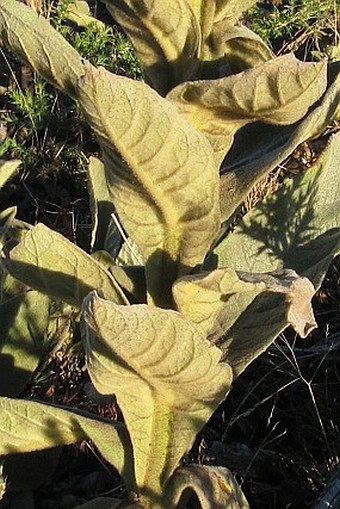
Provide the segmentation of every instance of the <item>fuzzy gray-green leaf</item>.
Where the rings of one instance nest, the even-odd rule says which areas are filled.
[[[169,93],[167,98],[175,102],[182,114],[208,137],[217,155],[217,159],[220,163],[231,146],[237,130],[251,122],[260,121],[277,125],[293,124],[304,116],[308,110],[320,97],[325,90],[327,83],[327,67],[325,63],[307,63],[298,61],[293,55],[281,56],[240,73],[216,80],[194,81],[184,83],[178,86]]]
[[[219,267],[229,263],[238,270],[246,270],[252,272],[264,272],[286,267],[294,269],[301,275],[308,277],[317,289],[331,260],[340,251],[340,175],[338,163],[340,156],[340,133],[333,136],[317,163],[311,168],[285,183],[283,188],[265,200],[245,216],[241,224],[215,250]]]
[[[283,267],[291,267],[301,275],[308,277],[317,289],[318,288],[331,260],[340,250],[340,175],[338,169],[338,163],[340,152],[340,133],[334,135],[319,162],[312,168],[286,183],[284,187],[245,216],[240,226],[217,247],[215,254],[221,267],[226,263],[232,264],[236,269],[261,272],[271,271]],[[224,351],[224,356],[233,367],[235,375],[239,374],[249,363],[267,348],[270,344],[287,326],[287,304],[281,296],[261,295],[252,301],[248,299],[238,303],[239,317],[218,345]]]
[[[30,291],[26,290],[0,303],[0,321],[1,325],[0,348],[0,394],[6,396],[17,396],[21,391],[38,365],[41,357],[44,335],[47,329],[49,317],[49,309],[50,305],[48,297],[35,291]]]
[[[0,456],[22,452],[28,452],[41,450],[61,445],[67,445],[81,440],[92,439],[105,459],[115,466],[130,484],[133,477],[133,463],[131,446],[124,424],[110,421],[78,411],[74,411],[31,401],[21,400],[0,397]]]
[[[84,323],[83,340],[88,360],[88,370],[95,388],[102,394],[115,394],[124,416],[134,449],[137,482],[140,488],[153,486],[159,495],[163,485],[176,467],[181,457],[191,445],[197,433],[229,390],[231,382],[231,371],[228,365],[219,363],[220,351],[209,343],[194,324],[179,313],[145,305],[119,306],[98,297],[93,291],[84,301],[83,310]]]
[[[73,47],[51,26],[47,20],[37,14],[34,10],[15,0],[0,0],[0,43],[8,45],[11,50],[31,65],[34,70],[55,86],[73,97],[75,96],[75,87],[77,80],[84,71],[81,57]]]
[[[221,213],[223,220],[228,220],[245,198],[259,179],[266,175],[288,157],[298,145],[307,140],[318,136],[325,130],[327,126],[340,117],[340,62],[329,65],[329,85],[321,100],[304,119],[292,126],[283,127],[266,125],[261,123],[246,126],[237,133],[233,146],[223,163],[220,192]],[[243,149],[247,145],[247,152]]]
[[[189,507],[187,504],[190,492],[194,492],[200,503],[201,509],[213,509],[217,508],[230,509],[250,509],[247,501],[240,488],[236,482],[232,474],[227,468],[214,466],[200,465],[191,464],[180,468],[175,472],[168,486],[169,498],[170,496],[175,508],[182,509]]]
[[[200,42],[200,35],[197,21],[187,2],[181,0],[163,1],[145,0],[141,2],[134,0],[103,0],[116,21],[122,26],[130,38],[139,57],[145,69],[146,74],[154,88],[163,95],[174,86],[183,81],[190,78],[198,63],[197,58]]]
[[[219,228],[218,169],[214,161],[213,152],[208,140],[178,113],[177,108],[145,84],[112,74],[102,68],[96,69],[88,64],[85,76],[79,81],[79,95],[88,120],[97,134],[104,149],[105,170],[109,191],[124,229],[136,244],[146,262],[146,273],[149,296],[153,302],[165,307],[171,305],[171,285],[178,275],[186,273],[202,262]]]
[[[21,161],[20,160],[16,160],[6,161],[0,160],[0,190],[8,180],[14,176],[21,163]]]
[[[311,305],[311,300],[315,292],[314,287],[307,278],[301,278],[293,271],[288,270],[269,273],[254,273],[236,272],[232,269],[222,268],[208,273],[203,273],[192,276],[187,276],[176,281],[173,287],[174,298],[180,312],[196,324],[204,334],[214,341],[228,330],[231,324],[238,319],[240,314],[236,307],[239,299],[244,300],[243,293],[250,294],[250,302],[260,293],[280,293],[286,295],[287,304],[286,319],[294,328],[301,337],[305,337],[316,325]]]
[[[10,256],[4,263],[9,272],[15,277],[29,286],[46,294],[56,299],[62,300],[76,306],[80,307],[85,296],[93,289],[101,289],[104,295],[121,304],[129,303],[118,284],[110,273],[94,259],[78,247],[61,235],[42,224],[38,224],[24,236],[23,240],[10,252]]]

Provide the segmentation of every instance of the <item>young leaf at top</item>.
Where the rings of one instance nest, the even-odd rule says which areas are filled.
[[[176,281],[173,288],[174,298],[179,311],[199,326],[200,330],[212,340],[216,341],[231,325],[239,317],[239,313],[235,311],[235,301],[241,293],[251,293],[250,299],[254,299],[257,294],[265,292],[286,294],[289,305],[287,309],[287,322],[291,324],[301,337],[305,337],[316,325],[311,305],[311,300],[315,292],[314,287],[307,278],[301,278],[293,271],[280,271],[265,274],[238,272],[228,268],[224,269],[218,269],[209,273],[202,273],[197,275],[184,277]],[[236,297],[229,303],[232,296]]]
[[[123,476],[130,489],[135,489],[133,477],[133,462],[131,444],[124,424],[110,421],[79,411],[74,411],[36,402],[0,397],[0,456],[22,452],[21,453],[41,450],[61,445],[66,445],[89,438],[94,441],[98,449],[105,459],[118,469]]]
[[[49,23],[46,19],[38,15],[34,10],[15,0],[0,0],[0,35],[1,42],[7,44],[13,52],[29,63],[34,70],[55,86],[75,98],[75,87],[77,80],[84,72],[82,60],[77,52]]]
[[[206,138],[187,122],[170,102],[162,98],[146,84],[111,74],[103,68],[97,69],[87,64],[85,76],[79,81],[79,97],[89,122],[97,134],[103,147],[107,182],[112,199],[124,228],[136,243],[146,262],[146,272],[149,296],[158,306],[171,307],[171,286],[174,280],[202,262],[219,228],[218,189],[219,185],[218,170],[214,162],[212,149]]]
[[[197,21],[186,0],[174,0],[170,2],[162,0],[103,0],[112,16],[124,29],[130,38],[138,56],[144,66],[145,72],[152,85],[160,94],[165,95],[171,88],[185,80],[191,78],[198,64],[197,55],[200,44],[200,34]]]
[[[260,37],[245,26],[237,26],[229,25],[226,21],[215,24],[202,52],[204,61],[202,62],[200,75],[201,79],[215,79],[224,77],[241,72],[261,64],[273,58],[273,53]],[[205,75],[205,67],[207,69]]]
[[[42,224],[38,224],[24,236],[23,240],[11,251],[8,259],[4,260],[5,267],[13,276],[31,287],[56,299],[64,301],[76,306],[80,307],[85,296],[93,289],[100,289],[106,297],[111,299],[120,304],[127,304],[128,302],[123,292],[111,274],[94,259],[64,237]]]
[[[236,131],[250,122],[260,121],[272,124],[291,124],[302,118],[307,112],[311,105],[317,101],[325,90],[327,85],[327,67],[325,63],[307,63],[298,61],[293,55],[286,55],[271,60],[253,68],[237,74],[216,80],[197,81],[187,82],[178,86],[168,94],[167,98],[175,103],[181,112],[192,124],[205,133],[215,150],[219,165],[231,146]]]
[[[100,298],[93,292],[84,300],[83,311],[84,322],[83,341],[88,360],[87,364],[91,380],[100,394],[115,394],[123,414],[133,444],[137,483],[142,491],[146,485],[160,495],[163,485],[172,473],[182,456],[192,444],[197,433],[224,398],[231,385],[231,371],[228,365],[219,363],[221,353],[216,347],[211,346],[195,325],[179,313],[145,305],[119,306]]]

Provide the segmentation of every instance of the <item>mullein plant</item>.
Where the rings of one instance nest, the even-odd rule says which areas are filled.
[[[116,397],[125,421],[115,422],[82,412],[11,397],[0,397],[0,456],[46,449],[91,438],[104,458],[119,471],[127,489],[126,500],[100,497],[78,507],[87,508],[192,509],[247,508],[247,501],[227,468],[181,463],[199,431],[228,394],[233,380],[291,324],[302,338],[316,326],[310,302],[340,244],[339,169],[339,134],[333,135],[318,161],[248,213],[230,235],[227,227],[248,192],[302,142],[317,136],[339,115],[339,61],[302,63],[291,54],[276,58],[260,38],[238,22],[243,11],[257,3],[252,1],[218,0],[104,0],[109,11],[127,33],[144,68],[146,82],[134,81],[88,64],[41,16],[15,0],[0,0],[0,35],[2,44],[29,63],[45,79],[79,102],[100,143],[102,159],[90,158],[88,177],[93,226],[90,255],[42,224],[27,228],[13,241],[8,231],[18,231],[13,214],[2,226],[5,237],[1,265],[3,274],[40,295],[71,305],[81,315],[81,332],[87,367],[95,394]],[[125,243],[120,249],[114,220],[117,215],[123,228]],[[128,246],[135,246],[139,262],[131,262]]]

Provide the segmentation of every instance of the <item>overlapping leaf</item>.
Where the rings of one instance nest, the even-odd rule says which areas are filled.
[[[115,466],[124,477],[130,488],[134,489],[133,482],[133,462],[131,446],[125,427],[122,423],[108,421],[79,411],[77,412],[31,401],[19,400],[0,397],[0,455],[3,455],[41,450],[61,445],[65,445],[89,438],[94,441],[98,449],[105,459]]]
[[[5,301],[0,298],[0,321],[1,325],[0,340],[0,395],[16,397],[22,390],[40,361],[43,348],[44,335],[47,329],[49,318],[49,309],[50,305],[48,297],[38,292],[21,289],[23,290]]]
[[[123,292],[111,274],[95,260],[78,247],[59,234],[51,230],[43,224],[39,224],[26,234],[21,243],[12,250],[9,258],[5,262],[6,268],[16,278],[33,288],[52,297],[80,307],[85,296],[93,289],[100,289],[105,296],[121,304],[125,304],[128,302]]]
[[[307,140],[318,136],[325,130],[327,126],[340,117],[340,62],[329,65],[329,86],[320,103],[303,119],[295,125],[286,127],[276,127],[259,123],[247,126],[239,131],[236,135],[232,149],[228,154],[223,164],[223,173],[221,177],[221,211],[223,219],[228,220],[236,209],[245,198],[258,180],[266,175],[288,157],[298,145]],[[248,150],[243,150],[246,145]]]
[[[30,64],[32,68],[48,81],[65,92],[74,97],[77,79],[83,74],[84,70],[81,57],[73,47],[55,30],[51,26],[47,20],[37,14],[34,10],[15,0],[0,0],[0,34],[2,42],[8,45],[12,51]]]
[[[219,364],[220,352],[216,347],[211,346],[194,324],[177,312],[141,305],[125,307],[101,299],[94,292],[85,299],[83,308],[84,324],[84,344],[88,359],[88,368],[93,384],[101,394],[116,394],[134,447],[137,483],[142,488],[144,484],[160,493],[164,483],[170,476],[182,456],[191,445],[197,433],[229,390],[231,382],[231,371],[228,365]]]
[[[184,83],[173,89],[166,97],[175,102],[182,114],[207,136],[215,150],[217,159],[220,163],[232,144],[235,132],[243,126],[250,122],[261,121],[272,124],[292,124],[303,117],[313,103],[320,98],[327,85],[327,67],[325,63],[307,63],[298,61],[293,55],[286,55],[271,60],[241,73],[216,80],[194,81]]]
[[[185,277],[178,280],[173,286],[174,298],[179,311],[199,326],[203,334],[208,335],[214,341],[224,334],[228,329],[240,316],[240,310],[237,310],[239,294],[250,293],[250,302],[257,294],[265,292],[285,294],[288,302],[286,319],[303,338],[316,326],[311,305],[311,300],[315,291],[313,286],[308,279],[300,277],[292,271],[287,270],[267,274],[236,272],[232,269],[218,269],[209,273],[202,273],[198,275]]]
[[[165,306],[169,305],[170,286],[179,274],[183,274],[202,261],[214,238],[219,226],[218,185],[218,170],[214,162],[212,149],[206,138],[187,122],[170,102],[162,98],[145,84],[110,74],[105,70],[87,66],[85,75],[79,84],[79,94],[89,122],[97,133],[104,148],[106,176],[111,196],[123,225],[128,234],[136,243],[146,262],[149,293],[153,301]]]
[[[88,167],[88,188],[90,200],[90,207],[92,218],[92,232],[91,247],[95,250],[100,250],[105,248],[106,237],[112,213],[114,212],[114,208],[106,179],[104,163],[97,158],[91,156]]]
[[[138,265],[117,265],[107,251],[95,251],[92,255],[95,259],[113,275],[115,279],[122,289],[135,298],[138,303],[146,303],[146,290],[145,271],[144,266]]]
[[[183,81],[190,78],[198,63],[197,58],[200,42],[200,35],[197,21],[187,2],[182,0],[172,0],[171,2],[155,0],[103,0],[116,21],[121,25],[129,36],[144,67],[147,75],[153,87],[163,95],[174,86]]]

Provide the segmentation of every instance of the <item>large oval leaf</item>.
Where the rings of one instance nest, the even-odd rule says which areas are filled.
[[[55,86],[74,97],[75,93],[75,87],[77,80],[83,73],[83,65],[81,57],[73,47],[51,26],[47,20],[37,14],[34,10],[15,0],[0,0],[0,31],[2,42],[6,43],[14,53],[29,63],[34,70]]]
[[[323,63],[307,63],[299,61],[292,55],[286,55],[271,60],[241,73],[216,80],[209,80],[187,82],[178,86],[169,93],[167,97],[176,103],[182,114],[206,135],[217,152],[220,163],[231,146],[235,132],[243,126],[250,122],[259,121],[277,125],[292,124],[303,117],[307,112],[311,105],[317,101],[325,90],[327,85],[327,65]]]
[[[211,147],[208,141],[180,115],[172,104],[143,83],[116,76],[101,68],[97,70],[87,65],[86,74],[79,84],[80,99],[89,122],[97,133],[104,148],[107,181],[112,199],[125,229],[136,243],[146,262],[148,290],[152,300],[163,307],[171,305],[171,284],[179,275],[186,273],[202,262],[219,228],[218,180],[218,170],[215,164]]]
[[[114,17],[128,34],[143,65],[150,82],[157,91],[163,94],[176,85],[190,78],[198,64],[197,55],[200,43],[200,34],[197,21],[187,2],[180,0],[165,1],[153,0],[103,0]]]
[[[134,447],[137,482],[142,492],[148,488],[160,495],[163,485],[170,476],[184,453],[188,450],[198,432],[229,390],[231,383],[231,371],[228,365],[219,364],[220,351],[209,343],[193,323],[177,312],[143,305],[119,306],[99,298],[94,291],[84,301],[83,311],[84,321],[83,340],[88,359],[88,368],[93,384],[101,394],[116,394]]]
[[[221,209],[223,221],[229,219],[237,208],[261,177],[265,177],[268,173],[284,161],[300,143],[318,136],[335,120],[340,118],[340,66],[338,62],[329,67],[329,87],[321,100],[304,119],[292,126],[284,127],[276,127],[259,123],[247,126],[238,132],[235,138],[233,146],[223,164],[223,173],[221,177]],[[247,145],[247,152],[243,149]]]
[[[80,307],[85,296],[93,289],[101,289],[105,296],[121,304],[127,304],[128,302],[123,292],[111,274],[93,258],[61,235],[42,224],[38,224],[25,235],[22,241],[10,253],[9,258],[4,261],[6,267],[13,276],[31,287],[56,299],[64,301],[76,306]]]

